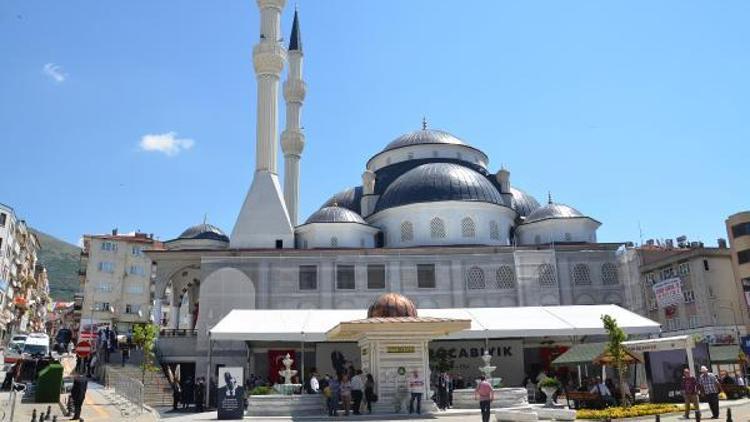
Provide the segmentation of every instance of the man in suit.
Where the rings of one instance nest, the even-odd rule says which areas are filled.
[[[82,409],[82,405],[85,399],[86,392],[87,388],[87,379],[79,375],[76,375],[73,384],[70,395],[70,400],[72,400],[74,409],[74,415],[72,419],[76,420],[80,419],[80,414]]]
[[[225,385],[219,388],[218,393],[219,397],[234,397],[237,393],[237,381],[230,372],[226,371],[224,374],[224,379]]]

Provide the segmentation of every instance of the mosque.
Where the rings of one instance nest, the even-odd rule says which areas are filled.
[[[365,309],[384,292],[397,292],[411,299],[420,309],[525,307],[594,304],[623,304],[623,288],[619,280],[616,253],[622,243],[599,243],[595,232],[602,223],[571,206],[559,203],[548,196],[543,203],[517,187],[508,168],[490,169],[488,156],[465,140],[446,131],[430,128],[425,121],[417,130],[396,137],[366,162],[360,183],[331,196],[307,219],[299,221],[299,165],[306,142],[300,119],[307,86],[303,78],[303,47],[299,18],[295,11],[288,47],[281,44],[280,19],[285,0],[258,0],[261,18],[259,43],[253,48],[253,61],[258,87],[255,174],[230,236],[206,222],[189,228],[173,240],[167,241],[165,250],[147,251],[156,265],[154,315],[169,315],[159,347],[161,360],[195,365],[196,372],[205,373],[208,362],[208,332],[233,309],[293,310],[307,309],[332,310]],[[215,365],[239,364],[260,375],[268,369],[268,358],[274,350],[300,350],[300,345],[268,340],[252,343],[227,341],[216,345],[211,358]],[[524,366],[545,365],[555,341],[541,339],[504,340],[518,349]],[[302,355],[309,366],[320,365],[314,354],[330,353],[324,344],[301,346],[312,353]],[[278,135],[279,87],[284,94],[287,127]],[[283,154],[283,186],[277,166],[279,143]],[[288,78],[280,88],[281,72],[288,65]]]

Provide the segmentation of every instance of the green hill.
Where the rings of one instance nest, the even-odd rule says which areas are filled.
[[[47,270],[50,287],[50,294],[53,300],[64,301],[69,301],[73,300],[73,296],[79,289],[79,278],[78,273],[81,248],[39,231],[32,229],[39,239],[41,244],[41,249],[38,254],[38,258]]]

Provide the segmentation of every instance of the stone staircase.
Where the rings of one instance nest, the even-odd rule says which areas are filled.
[[[144,403],[152,407],[163,407],[172,405],[172,388],[164,372],[160,368],[156,371],[147,371],[145,375],[144,390]],[[142,352],[137,351],[133,351],[128,362],[124,367],[121,364],[121,357],[119,353],[111,353],[110,362],[107,366],[107,370],[115,372],[119,374],[124,375],[139,381],[141,380],[143,375],[140,364],[143,360]]]

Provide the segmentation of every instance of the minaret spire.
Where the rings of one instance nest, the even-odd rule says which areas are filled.
[[[294,248],[294,233],[278,178],[277,163],[278,137],[278,96],[280,77],[286,58],[286,50],[280,42],[280,19],[286,0],[256,0],[260,11],[260,33],[259,42],[253,47],[253,62],[257,84],[256,159],[256,166],[253,180],[237,219],[230,240],[230,248]]]
[[[301,33],[299,27],[298,11],[295,10],[290,39],[287,58],[289,66],[287,79],[284,84],[283,90],[286,103],[286,126],[281,138],[282,149],[284,156],[284,196],[292,226],[296,226],[298,222],[299,182],[299,164],[305,143],[305,138],[301,128],[301,110],[306,92],[306,85],[302,78],[303,55]]]

